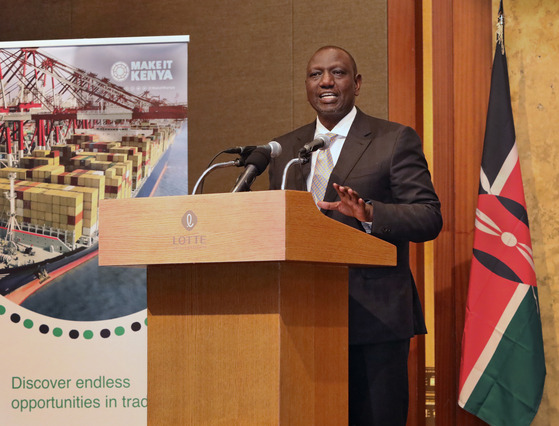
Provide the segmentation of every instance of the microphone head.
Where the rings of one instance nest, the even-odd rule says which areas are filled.
[[[270,156],[271,158],[275,158],[282,154],[282,148],[280,144],[276,141],[272,141],[268,143],[268,144],[270,148]]]
[[[316,134],[315,140],[320,140],[324,143],[317,149],[321,150],[324,150],[329,148],[332,143],[332,139],[328,136],[324,134],[318,134],[317,136]]]
[[[252,165],[257,169],[257,176],[264,172],[268,165],[271,159],[271,150],[264,148],[258,148],[252,151],[245,161],[245,166]]]
[[[321,134],[317,134],[314,140],[304,145],[299,151],[299,157],[309,156],[312,152],[329,148],[332,142],[332,140],[327,135]]]

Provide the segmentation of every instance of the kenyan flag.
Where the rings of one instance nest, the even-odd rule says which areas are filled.
[[[480,179],[478,206],[476,213],[474,248],[469,285],[465,327],[463,336],[459,402],[460,406],[490,424],[508,426],[529,425],[537,412],[542,396],[546,372],[536,279],[528,221],[511,107],[507,65],[503,39],[504,28],[501,3],[499,18],[501,27],[495,53]]]

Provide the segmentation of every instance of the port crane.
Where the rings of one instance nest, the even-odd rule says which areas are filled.
[[[0,152],[0,161],[6,166],[11,167],[17,163],[19,159],[34,149],[47,149],[50,145],[63,143],[66,137],[77,129],[88,129],[100,124],[140,121],[147,121],[152,119],[183,120],[187,117],[187,106],[182,104],[174,105],[144,92],[139,96],[128,91],[106,78],[65,63],[44,53],[38,48],[29,47],[18,49],[0,49]]]

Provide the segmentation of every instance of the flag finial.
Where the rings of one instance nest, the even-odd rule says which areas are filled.
[[[502,7],[502,2],[499,10],[497,22],[496,27],[497,28],[496,33],[496,41],[497,45],[500,45],[502,55],[506,54],[505,53],[504,38],[504,13]]]

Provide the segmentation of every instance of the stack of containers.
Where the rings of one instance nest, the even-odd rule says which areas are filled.
[[[78,145],[74,144],[68,144],[64,145],[57,145],[51,147],[51,151],[59,152],[59,163],[65,165],[71,164],[70,163],[71,158],[75,156],[76,150],[78,149]]]
[[[0,168],[0,178],[7,179],[9,178],[9,174],[11,173],[15,173],[16,175],[16,179],[19,180],[25,180],[26,178],[27,173],[27,169],[21,168],[5,167],[7,168]]]
[[[52,174],[58,174],[63,173],[65,169],[63,165],[51,165],[47,166],[42,166],[36,167],[32,169],[28,169],[26,174],[26,178],[33,181],[38,182],[50,182],[50,178]]]
[[[123,136],[121,144],[124,147],[135,147],[142,156],[142,161],[141,166],[142,176],[148,176],[151,170],[152,158],[151,153],[152,141],[148,139],[143,135],[138,135],[134,136]]]
[[[81,237],[83,229],[83,194],[77,191],[73,191],[54,189],[47,189],[42,196],[46,208],[46,212],[51,211],[51,222],[53,227],[64,230],[74,231],[75,239],[74,243]],[[49,226],[49,221],[44,222]],[[48,213],[46,213],[46,219],[48,219]]]
[[[42,166],[51,166],[60,164],[60,151],[40,150],[34,150],[31,156],[21,158],[20,163],[21,167],[24,168],[29,169]]]
[[[105,183],[106,179],[103,173],[87,170],[78,169],[71,172],[65,172],[57,175],[53,174],[51,176],[51,182],[61,185],[68,185],[91,188],[95,188],[97,191],[97,195],[98,201],[105,198]]]
[[[88,236],[93,236],[98,228],[98,211],[99,193],[98,189],[91,187],[74,187],[76,192],[81,192],[83,196],[83,235]]]
[[[97,158],[89,153],[82,153],[79,155],[77,155],[71,158],[69,162],[69,171],[80,169],[87,169],[91,168],[91,162]]]
[[[98,158],[106,158],[113,154],[99,153],[84,153],[84,155],[79,155],[71,159],[71,167],[72,171],[64,175],[76,176],[80,176],[85,173],[91,172],[105,177],[105,184],[104,193],[106,198],[123,198],[131,196],[131,173],[132,163],[127,160],[122,163],[117,163],[110,161],[98,160]]]
[[[31,223],[40,226],[45,226],[68,231],[68,236],[73,235],[73,239],[70,243],[74,243],[82,236],[83,226],[83,195],[80,191],[66,190],[51,187],[49,184],[26,181],[20,181],[15,184],[16,204],[16,219],[20,222]],[[9,180],[4,179],[0,179],[0,188],[9,190],[10,185]]]
[[[120,142],[80,142],[80,146],[84,151],[93,152],[101,152],[108,153],[111,148],[115,147],[120,146]]]
[[[54,158],[48,157],[23,157],[20,161],[20,165],[24,168],[29,169],[41,166],[50,165],[59,165],[59,157]]]
[[[131,184],[132,190],[137,189],[139,184],[141,181],[143,176],[142,171],[142,153],[138,151],[138,147],[116,147],[110,149],[110,153],[116,154],[120,154],[125,155],[127,160],[131,162],[132,166],[131,173]]]
[[[106,184],[105,185],[105,199],[112,199],[123,198],[123,192],[124,194],[123,185],[123,181],[122,177],[117,175],[115,167],[111,167],[105,171]]]
[[[97,142],[99,139],[98,135],[92,134],[75,134],[71,136],[71,137],[68,141],[69,144],[72,144],[79,145],[83,142]]]
[[[15,183],[16,201],[16,219],[20,222],[32,223],[41,226],[46,226],[75,232],[76,242],[80,235],[93,236],[97,229],[99,197],[98,188],[25,181]],[[0,178],[0,191],[9,191],[10,185],[9,180]],[[9,211],[9,200],[0,198],[0,208],[4,211]]]
[[[112,165],[104,172],[107,179],[106,184],[106,190],[107,198],[129,198],[132,194],[132,161],[128,160],[126,154],[110,153],[95,153],[97,160],[102,163],[108,162]],[[121,188],[115,192],[116,188]],[[108,188],[112,185],[113,189]]]

